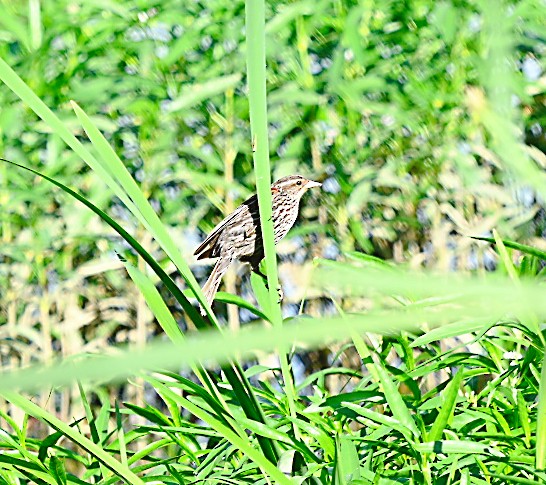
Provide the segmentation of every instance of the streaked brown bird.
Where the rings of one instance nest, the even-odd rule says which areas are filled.
[[[253,195],[217,225],[195,252],[198,260],[206,258],[219,258],[203,288],[204,294],[210,306],[213,301],[221,280],[231,263],[236,259],[250,263],[252,271],[265,278],[265,275],[259,271],[259,263],[264,257],[264,252],[257,195]],[[274,229],[274,240],[276,245],[286,235],[296,220],[299,210],[299,204],[303,195],[308,189],[321,186],[320,183],[307,179],[300,175],[291,175],[278,180],[271,185],[272,199],[272,217]]]

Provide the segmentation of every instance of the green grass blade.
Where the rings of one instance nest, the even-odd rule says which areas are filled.
[[[69,439],[84,449],[111,470],[129,485],[144,485],[144,482],[137,476],[126,466],[116,460],[108,453],[99,446],[72,428],[62,421],[22,396],[16,393],[6,391],[2,391],[4,398],[26,412],[30,415],[48,424],[62,433]]]
[[[90,380],[119,380],[124,377],[132,375],[142,369],[178,369],[206,361],[223,363],[238,354],[243,357],[254,356],[256,351],[265,351],[270,352],[277,348],[304,341],[310,348],[329,342],[346,340],[356,333],[365,332],[387,335],[394,335],[402,329],[408,330],[417,328],[422,321],[431,326],[439,325],[450,318],[459,319],[463,310],[466,314],[466,309],[459,310],[450,307],[440,311],[428,311],[420,308],[414,311],[378,312],[344,318],[303,319],[296,325],[285,326],[281,329],[275,327],[267,328],[252,326],[237,332],[207,332],[196,334],[181,344],[175,345],[171,343],[149,343],[145,349],[135,349],[110,356],[87,356],[80,362],[71,361],[50,366],[36,365],[23,369],[4,373],[0,382],[0,390],[35,390],[47,385],[65,385],[77,379],[83,382]],[[489,311],[489,306],[498,300],[485,301],[480,318]],[[543,305],[542,314],[546,314],[546,301]],[[335,328],[335,336],[331,330]],[[477,329],[482,327],[477,323]]]
[[[80,395],[86,416],[86,417],[90,430],[91,437],[94,443],[99,444],[100,440],[96,426],[95,419],[93,414],[88,400],[82,385],[80,382],[77,382]]]
[[[336,448],[334,480],[334,484],[344,485],[348,485],[360,479],[360,465],[358,453],[354,443],[349,436],[342,434],[337,438]]]
[[[493,234],[499,253],[501,262],[509,276],[513,281],[518,281],[518,274],[511,259],[505,246],[496,229],[493,229]]]
[[[531,433],[530,420],[526,402],[521,391],[518,389],[514,390],[517,394],[517,403],[518,415],[520,423],[524,433],[524,438],[526,446],[530,447],[531,441]]]
[[[90,405],[86,395],[83,387],[80,381],[77,382],[81,401],[84,409],[92,440],[95,444],[100,445],[100,439],[96,424],[95,416],[94,416]],[[99,460],[98,464],[101,469],[102,476],[106,476],[110,473],[106,468]]]
[[[401,424],[409,430],[415,438],[419,436],[419,431],[411,414],[396,386],[389,376],[383,364],[375,354],[372,354],[372,358],[374,362],[377,375],[385,397],[390,408],[394,418]]]
[[[119,448],[119,452],[122,464],[127,467],[127,450],[125,437],[125,433],[123,428],[122,417],[121,413],[120,413],[118,400],[116,398],[115,402],[115,406],[116,430],[117,437],[116,441]]]
[[[498,483],[504,483],[508,484],[510,483],[518,485],[543,485],[544,481],[537,481],[525,478],[520,477],[516,477],[503,474],[488,474],[487,476],[494,477],[492,478],[497,478],[501,481]]]
[[[193,106],[216,95],[223,93],[229,89],[233,89],[240,82],[242,77],[240,73],[237,73],[216,78],[205,82],[201,84],[193,84],[183,90],[183,94],[172,101],[168,107],[168,112],[175,112],[183,110]]]
[[[538,408],[536,430],[536,440],[535,463],[537,469],[542,470],[546,470],[546,353],[543,358],[538,399]]]
[[[492,448],[486,444],[482,443],[463,440],[459,441],[455,440],[442,440],[442,441],[418,443],[414,446],[416,450],[422,453],[442,453],[449,454],[447,453],[460,454],[491,454]],[[502,457],[502,453],[495,449],[495,454]]]
[[[256,179],[261,228],[265,257],[265,261],[269,290],[270,311],[271,315],[270,320],[274,325],[282,326],[282,317],[280,304],[278,300],[277,289],[279,283],[278,276],[272,216],[271,172],[269,157],[269,145],[267,111],[266,79],[265,32],[265,0],[246,0],[246,17],[247,57],[247,71],[249,94],[249,102],[251,133],[254,155],[254,168]],[[279,356],[285,389],[293,422],[295,423],[296,413],[294,384],[289,365],[287,356],[283,349],[279,349]],[[297,426],[293,424],[297,438],[298,434]]]
[[[184,341],[184,335],[155,286],[149,278],[136,267],[124,261],[125,267],[130,277],[137,287],[143,296],[148,306],[156,318],[161,327],[165,333],[173,343],[180,343]]]
[[[546,260],[546,252],[530,246],[518,243],[513,241],[502,239],[503,246],[513,249],[518,250],[526,254],[528,254],[544,260]],[[484,237],[479,237],[471,236],[472,239],[484,241],[494,244],[498,243],[494,238]]]
[[[164,384],[157,380],[152,378],[147,379],[165,395],[196,416],[206,422],[226,439],[234,445],[249,458],[259,465],[262,470],[278,483],[288,485],[292,483],[264,454],[252,447],[252,446],[245,434],[240,435],[234,432],[204,410],[188,400],[174,392]]]
[[[411,436],[409,429],[404,426],[396,419],[392,417],[360,406],[350,402],[343,402],[342,405],[347,408],[352,410],[356,413],[364,418],[374,422],[388,426],[390,428],[397,430],[402,434],[407,436]]]
[[[427,440],[432,442],[441,440],[444,430],[452,417],[455,410],[456,401],[461,383],[464,375],[464,370],[462,367],[450,381],[444,392],[442,394],[442,400],[439,413],[428,435]]]
[[[263,310],[266,315],[272,315],[270,298],[270,294],[266,286],[264,279],[260,276],[254,273],[253,272],[250,276],[251,285],[253,290],[254,295],[258,304]]]
[[[179,270],[182,276],[201,304],[207,309],[208,305],[200,288],[188,265],[180,253],[166,229],[138,186],[108,142],[86,114],[76,103],[72,102],[73,109],[93,145],[101,157],[103,168],[109,171],[112,176],[119,184],[133,202],[138,212],[133,214],[144,224]],[[217,326],[217,323],[214,316],[208,307],[210,320]]]
[[[41,0],[29,0],[29,26],[30,40],[31,46],[33,50],[37,50],[41,46],[43,38],[43,28],[41,14]]]
[[[0,390],[20,389],[25,390],[35,390],[47,385],[64,385],[77,379],[83,382],[97,379],[101,380],[119,379],[136,373],[140,370],[161,368],[170,369],[193,365],[203,361],[224,362],[234,355],[253,356],[255,351],[272,351],[279,346],[286,346],[295,342],[304,341],[310,346],[315,346],[332,341],[332,328],[336,329],[335,340],[343,340],[348,338],[355,332],[380,332],[384,334],[391,334],[402,328],[414,328],[420,321],[427,321],[431,326],[445,319],[445,314],[430,313],[421,310],[414,312],[384,312],[344,318],[330,318],[311,320],[304,320],[295,325],[286,326],[281,329],[275,327],[267,328],[253,326],[237,332],[204,332],[187,338],[183,343],[175,345],[171,343],[150,343],[143,349],[135,349],[110,356],[86,356],[82,361],[76,362],[74,360],[50,366],[38,365],[19,370],[4,373],[0,382]],[[451,308],[446,311],[450,314],[455,311]]]
[[[178,287],[153,258],[136,240],[115,221],[89,201],[69,188],[57,181],[32,169],[7,160],[1,159],[6,162],[35,174],[52,183],[85,205],[100,217],[125,239],[150,266],[181,305],[197,327],[202,329],[207,326],[200,314],[187,299]],[[222,369],[248,418],[265,423],[264,414],[248,381],[237,363],[230,363]],[[275,462],[277,458],[277,452],[274,444],[265,438],[259,437],[265,455]]]
[[[446,304],[463,305],[468,308],[475,307],[477,312],[472,315],[476,316],[481,312],[480,307],[482,301],[496,301],[495,305],[490,308],[489,317],[493,320],[502,316],[504,312],[510,312],[511,305],[515,312],[524,311],[526,305],[539,313],[543,310],[543,299],[538,283],[531,281],[520,281],[516,284],[505,277],[497,274],[486,274],[470,277],[457,274],[435,274],[427,272],[404,272],[393,274],[386,272],[366,271],[348,264],[330,261],[321,263],[316,271],[315,283],[326,290],[333,289],[337,295],[367,295],[374,294],[403,295],[413,300],[434,296],[438,303],[435,307],[439,308]],[[441,301],[442,297],[449,297],[452,301]]]
[[[207,326],[200,314],[193,306],[176,285],[147,251],[124,229],[114,220],[104,212],[82,196],[63,184],[35,170],[5,159],[0,159],[1,160],[28,171],[44,179],[58,187],[71,196],[83,204],[95,213],[119,234],[124,240],[128,242],[143,259],[148,263],[177,300],[182,306],[190,318],[198,328],[205,328]]]
[[[411,347],[419,347],[424,346],[434,341],[439,341],[444,339],[467,334],[471,332],[476,331],[477,325],[476,319],[466,321],[458,322],[443,326],[433,329],[418,337],[411,343]],[[490,317],[485,317],[482,322],[482,329],[479,331],[484,331],[492,326],[491,319]]]
[[[250,119],[254,164],[262,234],[270,298],[273,315],[272,322],[277,323],[282,320],[276,289],[278,285],[278,277],[272,215],[271,172],[269,158],[269,142],[267,120],[266,78],[265,39],[265,0],[246,0],[246,18],[247,44],[247,75],[248,79]]]
[[[241,308],[248,310],[258,317],[266,321],[270,321],[269,320],[268,316],[258,308],[253,305],[239,296],[221,291],[217,293],[215,300],[221,302],[235,305]]]
[[[133,203],[119,185],[112,177],[109,172],[105,170],[84,146],[70,131],[61,121],[13,70],[0,57],[0,79],[46,123],[50,126],[53,131],[83,160],[88,164],[111,189],[114,193],[134,214],[137,210]]]

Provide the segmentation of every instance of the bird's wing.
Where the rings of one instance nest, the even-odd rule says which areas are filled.
[[[220,236],[225,229],[231,222],[239,217],[243,217],[242,213],[249,210],[249,206],[257,202],[257,196],[255,195],[248,199],[218,224],[196,250],[195,249],[194,255],[196,255],[198,260],[206,258],[217,257],[220,255],[220,248],[216,245]]]

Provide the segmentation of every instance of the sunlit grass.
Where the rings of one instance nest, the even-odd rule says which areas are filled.
[[[1,49],[0,78],[9,89],[0,93],[4,106],[0,134],[6,157],[32,170],[2,162],[0,167],[1,237],[4,253],[0,275],[10,286],[2,296],[3,344],[19,351],[6,356],[0,391],[10,405],[0,409],[0,481],[7,483],[293,483],[408,483],[423,484],[544,483],[546,462],[544,335],[544,248],[511,240],[541,207],[538,198],[529,206],[513,205],[510,183],[533,187],[533,197],[544,192],[544,179],[518,130],[523,110],[513,104],[513,91],[526,104],[527,125],[540,109],[517,84],[516,51],[528,60],[541,24],[534,0],[519,2],[513,11],[490,1],[478,5],[480,35],[471,32],[475,7],[428,2],[374,6],[300,2],[279,6],[248,0],[244,17],[238,4],[143,6],[136,17],[131,6],[88,3],[77,7],[60,2],[56,17],[67,35],[44,22],[51,5],[31,1],[27,29],[17,6],[7,5],[0,30],[7,42]],[[220,316],[223,302],[251,310],[259,319],[235,332],[222,329],[221,320],[207,306],[208,320],[201,319],[194,298],[204,303],[184,234],[172,227],[209,228],[213,222],[208,206],[222,207],[221,193],[239,200],[256,182],[264,234],[269,292],[254,275],[251,279],[257,303],[241,295],[221,294],[215,307]],[[335,261],[315,257],[313,270],[299,289],[305,296],[296,318],[283,319],[277,300],[277,263],[272,231],[270,186],[272,174],[312,169],[327,180],[317,208],[306,206],[301,218],[318,216],[318,222],[302,225],[293,235],[318,234],[309,249],[313,256],[334,254]],[[117,294],[140,295],[162,336],[130,345],[82,346],[66,353],[66,330],[85,314],[62,312],[65,300],[99,308],[100,327],[132,328],[100,308],[100,301]],[[96,248],[121,265],[87,285],[100,290],[93,300],[73,285],[52,303],[55,281],[70,277],[86,259],[77,246],[97,238],[91,228],[100,221],[110,227]],[[487,275],[477,255],[476,271],[456,273],[473,254],[496,249],[497,273]],[[70,419],[59,419],[54,396],[78,382],[78,394],[71,395]],[[121,402],[108,386],[142,386],[146,402]],[[74,20],[97,9],[101,14],[73,35]],[[64,55],[62,76],[48,56],[49,42]],[[233,187],[225,182],[221,156],[230,150]],[[121,65],[123,82],[110,82],[101,69]],[[325,363],[305,364],[314,349],[329,349]],[[131,112],[130,128],[124,131],[111,120],[119,113]],[[73,203],[84,204],[86,223],[73,220]],[[177,18],[185,26],[182,34],[161,27]],[[129,155],[133,133],[137,133],[140,162]],[[17,291],[29,299],[26,313],[16,306]],[[24,114],[10,110],[15,95],[25,105]],[[173,202],[164,196],[173,182],[180,189]],[[448,248],[453,232],[464,235],[453,250]],[[25,236],[28,215],[39,230]],[[72,242],[64,227],[85,233]],[[169,92],[161,109],[157,85]],[[32,257],[36,276],[22,271]],[[113,58],[101,58],[104,39]],[[95,62],[92,75],[82,75],[88,62]],[[47,426],[38,434],[33,427],[37,419]],[[48,409],[32,401],[39,392]],[[389,255],[410,265],[382,261]],[[67,93],[78,102],[58,102]],[[77,51],[95,41],[90,52]],[[539,83],[525,85],[540,93]],[[35,76],[42,61],[48,67]],[[380,258],[361,253],[374,250]],[[31,312],[37,297],[39,312]]]

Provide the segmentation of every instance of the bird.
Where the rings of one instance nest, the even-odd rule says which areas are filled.
[[[195,251],[194,255],[199,260],[207,258],[218,258],[209,277],[203,287],[203,292],[210,307],[213,301],[223,276],[233,261],[237,259],[250,264],[251,270],[266,279],[266,276],[259,270],[259,265],[264,256],[264,251],[257,194],[249,198],[217,225]],[[305,192],[312,188],[321,186],[322,184],[299,175],[291,175],[279,179],[271,185],[272,201],[272,218],[274,230],[274,240],[275,244],[284,238],[295,222],[299,212],[300,201]],[[206,315],[205,309],[201,308],[201,314]]]

